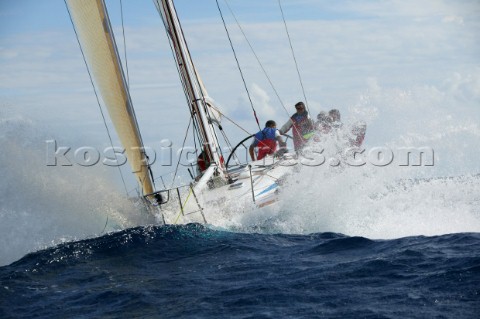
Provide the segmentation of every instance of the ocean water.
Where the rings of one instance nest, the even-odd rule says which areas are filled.
[[[0,120],[0,163],[5,169],[0,170],[0,318],[357,318],[480,318],[480,177],[478,169],[478,151],[480,147],[480,128],[474,112],[456,112],[459,100],[444,90],[421,88],[408,92],[376,88],[349,111],[351,117],[365,118],[368,124],[366,146],[407,147],[429,146],[435,149],[435,167],[405,167],[397,165],[337,169],[326,166],[318,168],[303,168],[283,187],[282,200],[277,207],[260,210],[244,207],[233,207],[228,211],[208,212],[208,227],[179,220],[180,225],[159,226],[128,200],[111,177],[118,178],[117,171],[104,172],[101,167],[47,167],[45,160],[45,140],[56,138],[61,145],[84,145],[85,141],[62,139],[26,116],[7,113]],[[418,105],[435,120],[429,121],[418,115]],[[477,99],[471,99],[471,111],[478,105]]]
[[[373,240],[363,237],[352,237],[334,233],[318,233],[302,235],[238,233],[212,229],[198,224],[137,227],[91,239],[67,243],[32,253],[9,265],[0,268],[0,317],[5,318],[292,318],[477,318],[480,311],[480,233],[461,233],[429,237],[417,236],[388,240]]]

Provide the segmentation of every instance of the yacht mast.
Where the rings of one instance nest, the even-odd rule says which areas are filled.
[[[223,172],[224,168],[224,164],[220,159],[219,143],[214,132],[214,127],[208,109],[209,106],[206,99],[208,95],[201,79],[196,70],[190,55],[176,11],[172,0],[153,0],[164,22],[168,37],[171,43],[181,80],[184,86],[185,92],[189,103],[189,107],[192,114],[196,118],[204,145],[204,149],[212,161]]]

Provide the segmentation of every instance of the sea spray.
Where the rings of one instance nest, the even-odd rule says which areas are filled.
[[[148,223],[150,218],[122,194],[116,191],[116,187],[109,182],[109,175],[101,167],[61,166],[50,167],[46,165],[45,154],[45,141],[48,136],[44,129],[31,120],[21,116],[2,117],[0,128],[0,137],[2,148],[0,154],[1,172],[0,195],[0,251],[0,265],[14,261],[27,253],[68,240],[79,239],[100,235],[105,232]]]
[[[321,166],[300,165],[282,186],[280,199],[275,208],[271,208],[267,219],[259,220],[263,210],[255,210],[244,215],[242,227],[243,231],[262,231],[272,233],[298,233],[303,234],[328,231],[374,238],[395,238],[414,235],[435,235],[460,232],[480,232],[480,179],[477,160],[480,140],[480,125],[474,119],[476,115],[466,110],[478,101],[480,97],[471,82],[446,81],[443,87],[416,87],[406,90],[382,87],[372,78],[367,89],[345,115],[344,129],[357,120],[362,120],[368,123],[363,155],[364,165],[359,166],[349,165],[342,156],[343,150],[338,148],[338,135],[334,138],[325,136],[316,147],[320,149],[325,160]],[[376,147],[393,153],[392,162],[385,165],[378,165],[369,154]],[[404,152],[409,149],[418,150],[432,150],[429,154],[414,153],[408,162]],[[454,112],[458,104],[464,112]],[[341,143],[346,147],[348,141],[344,139]]]
[[[396,156],[391,165],[375,166],[367,158],[364,166],[330,165],[331,150],[337,147],[326,138],[319,145],[325,148],[326,162],[319,166],[299,165],[281,185],[280,200],[274,205],[258,209],[250,203],[236,201],[232,206],[204,207],[213,212],[207,220],[211,227],[243,232],[306,234],[320,232],[334,232],[376,238],[394,238],[412,235],[432,235],[460,232],[480,232],[479,183],[477,158],[480,147],[480,129],[473,106],[479,98],[470,82],[463,84],[454,79],[441,88],[421,87],[406,89],[384,88],[373,79],[369,88],[342,114],[345,128],[359,119],[368,123],[365,144],[366,154],[375,147],[390,149],[394,152],[406,147],[431,147],[434,151],[434,166],[402,166]],[[4,116],[0,136],[4,150],[0,156],[0,161],[6,169],[2,170],[0,225],[2,244],[1,264],[8,263],[31,251],[66,240],[95,236],[109,229],[120,229],[152,222],[141,209],[133,205],[119,189],[118,185],[112,186],[109,174],[96,167],[47,167],[45,160],[45,140],[50,137],[31,120],[20,116]],[[171,211],[169,222],[188,223],[190,219],[178,218],[179,210]],[[461,105],[460,112],[455,112],[456,105]]]

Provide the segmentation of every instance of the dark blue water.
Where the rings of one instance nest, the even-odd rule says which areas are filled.
[[[0,268],[0,318],[288,318],[480,318],[480,233],[466,233],[429,237],[420,236],[390,240],[375,240],[332,233],[293,235],[244,234],[213,230],[196,224],[179,226],[139,227],[97,238],[64,244],[28,255],[13,264]]]

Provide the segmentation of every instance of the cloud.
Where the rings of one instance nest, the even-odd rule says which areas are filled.
[[[445,23],[455,23],[460,25],[464,25],[464,19],[462,17],[458,16],[446,16],[441,20]]]
[[[476,2],[429,1],[386,1],[358,2],[348,1],[324,2],[304,0],[285,4],[288,27],[306,94],[312,114],[335,105],[346,115],[367,116],[372,113],[371,121],[382,119],[384,104],[368,105],[379,91],[391,90],[397,92],[395,99],[401,99],[403,93],[421,87],[431,87],[462,100],[467,114],[478,114],[471,107],[473,101],[477,101],[479,92],[478,75],[480,44],[478,40],[480,21],[474,19]],[[0,51],[0,92],[3,100],[17,106],[18,110],[47,123],[52,120],[58,130],[71,130],[70,122],[80,127],[85,122],[85,131],[93,129],[92,117],[99,125],[98,106],[71,26],[65,29],[3,36]],[[164,137],[166,124],[172,135],[182,139],[187,123],[188,112],[183,91],[164,31],[160,22],[154,27],[127,25],[125,31],[131,93],[146,138],[153,139],[160,134]],[[278,12],[267,12],[271,18],[255,21],[239,13],[239,21],[274,86],[272,88],[252,54],[243,36],[231,19],[226,21],[241,68],[261,120],[272,118],[281,124],[294,110],[289,108],[297,101],[304,98],[283,23]],[[188,20],[183,24],[190,51],[211,97],[215,99],[229,117],[233,118],[250,132],[257,130],[242,81],[224,29],[218,18],[206,20]],[[120,56],[124,59],[122,31],[117,25],[115,29]],[[303,18],[301,10],[308,10],[308,19]],[[242,10],[249,4],[242,2],[238,5]],[[63,125],[58,121],[65,118]]]
[[[268,94],[261,87],[255,83],[253,83],[251,92],[252,96],[252,100],[256,109],[258,110],[258,116],[266,121],[269,119],[275,119],[278,115],[278,110],[270,104],[270,98]],[[261,127],[263,124],[261,122]]]
[[[466,74],[456,72],[448,78],[444,80],[442,87],[443,90],[467,103],[472,101],[476,101],[480,104],[480,67],[476,67]]]

